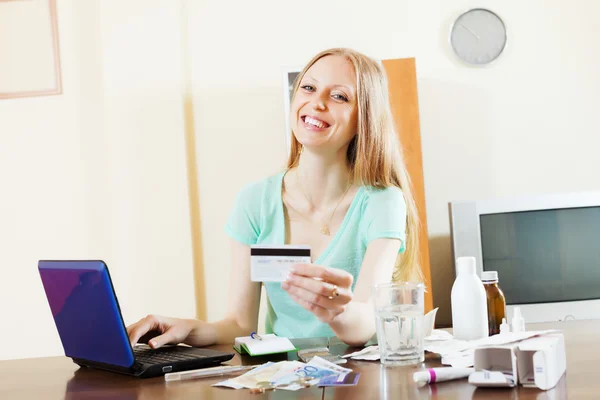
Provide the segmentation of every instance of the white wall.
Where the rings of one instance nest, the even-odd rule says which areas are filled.
[[[424,47],[416,54],[418,62],[426,194],[435,303],[441,306],[438,322],[450,322],[449,294],[454,277],[447,205],[448,201],[522,194],[598,190],[598,174],[600,163],[596,150],[600,144],[599,127],[596,111],[600,103],[600,49],[595,42],[600,34],[600,26],[593,16],[600,11],[600,2],[578,0],[568,4],[558,1],[486,2],[503,17],[509,33],[508,48],[496,64],[484,69],[468,68],[448,61],[440,45],[437,51]],[[429,31],[444,23],[430,21]]]
[[[447,205],[451,200],[537,192],[597,189],[596,171],[600,170],[596,149],[600,146],[599,123],[593,112],[600,104],[600,48],[597,44],[600,29],[595,16],[600,13],[600,3],[592,0],[562,1],[430,1],[426,2],[373,0],[367,4],[361,1],[306,1],[301,4],[269,0],[249,2],[187,2],[198,139],[197,148],[203,231],[212,233],[203,237],[209,319],[217,319],[224,312],[227,294],[223,288],[229,267],[228,244],[222,231],[236,192],[244,183],[273,173],[282,167],[285,156],[283,108],[280,67],[291,65],[303,65],[315,52],[331,46],[350,46],[377,58],[416,57],[417,62],[428,222],[430,235],[434,302],[441,307],[437,322],[448,323],[450,319],[449,294],[453,277]],[[488,68],[469,68],[455,60],[446,40],[453,19],[470,7],[490,7],[504,19],[509,33],[508,48],[498,61]]]
[[[192,259],[182,96],[183,60],[189,57],[193,94],[203,253],[209,320],[222,318],[228,297],[229,245],[223,228],[238,189],[247,182],[277,172],[284,164],[286,154],[280,67],[305,63],[314,53],[331,46],[350,46],[377,58],[417,57],[425,180],[435,303],[442,306],[437,322],[449,322],[449,293],[452,277],[447,204],[450,200],[536,192],[596,189],[594,172],[600,170],[595,151],[599,146],[598,122],[593,113],[600,104],[600,49],[597,44],[600,3],[593,1],[491,1],[419,2],[374,0],[367,5],[360,1],[306,1],[302,4],[268,0],[245,2],[127,0],[118,2],[58,0],[64,91],[63,96],[0,101],[0,222],[1,261],[0,266],[0,313],[7,328],[1,330],[0,359],[62,354],[35,266],[39,258],[103,258],[109,263],[127,324],[151,312],[179,316],[194,315]],[[492,67],[479,69],[462,66],[448,51],[447,34],[453,17],[471,6],[491,7],[503,17],[509,29],[509,48]],[[187,36],[188,48],[182,48],[182,35]]]
[[[63,353],[37,271],[37,259],[101,258],[108,262],[126,323],[131,323],[150,312],[189,317],[195,315],[189,210],[182,111],[181,80],[182,59],[180,6],[167,1],[139,1],[115,2],[58,0],[58,11],[64,94],[59,96],[0,101],[0,180],[2,187],[0,206],[0,313],[3,323],[0,332],[0,359],[57,355]]]

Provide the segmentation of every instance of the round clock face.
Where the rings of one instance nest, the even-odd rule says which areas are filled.
[[[481,65],[489,63],[497,58],[503,52],[507,39],[505,26],[502,20],[494,13],[485,9],[474,9],[466,12],[459,16],[451,28],[450,41],[454,51],[460,59],[467,63],[475,65]]]

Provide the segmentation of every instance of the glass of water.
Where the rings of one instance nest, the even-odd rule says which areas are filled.
[[[424,355],[422,329],[424,310],[424,285],[420,283],[399,282],[393,283],[378,284],[373,287],[373,294],[376,318],[377,337],[380,354],[381,363],[387,366],[408,365],[417,364],[424,361]]]

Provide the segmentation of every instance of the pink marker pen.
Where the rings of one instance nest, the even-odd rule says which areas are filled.
[[[414,372],[413,379],[419,388],[428,384],[438,382],[467,378],[474,370],[474,368],[465,368],[443,367],[441,368],[432,368],[422,371]]]

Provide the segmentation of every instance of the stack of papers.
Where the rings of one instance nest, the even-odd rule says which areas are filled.
[[[476,348],[494,346],[498,346],[518,342],[533,337],[555,332],[559,332],[555,330],[547,330],[543,331],[534,331],[513,333],[511,332],[495,335],[478,340],[468,341],[464,341],[455,339],[449,334],[449,339],[433,341],[425,340],[424,349],[429,352],[436,353],[441,355],[441,363],[444,365],[450,365],[453,367],[470,367],[474,365],[474,353]]]
[[[378,346],[376,345],[374,346],[370,346],[356,352],[348,354],[342,356],[342,358],[351,358],[355,360],[366,360],[371,361],[380,359],[380,355]]]
[[[533,337],[558,332],[555,330],[535,331],[514,333],[506,333],[472,341],[464,341],[455,339],[449,332],[442,330],[433,330],[430,335],[424,339],[424,350],[441,355],[441,364],[461,368],[466,368],[474,366],[474,353],[476,348],[503,345],[518,342]],[[359,351],[342,356],[344,358],[350,358],[356,360],[380,360],[380,355],[378,346],[370,346]]]

